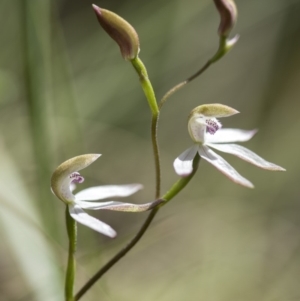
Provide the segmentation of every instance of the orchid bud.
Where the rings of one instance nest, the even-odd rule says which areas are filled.
[[[219,27],[218,32],[221,37],[227,37],[234,26],[236,22],[237,16],[237,9],[235,4],[233,0],[214,0],[216,7],[219,12],[221,20],[220,23]]]
[[[116,14],[108,10],[103,9],[93,4],[93,8],[96,14],[97,18],[99,22],[102,27],[115,42],[119,45],[120,49],[122,55],[125,60],[131,60],[137,57],[140,49],[139,46],[139,38],[134,28],[125,20]]]

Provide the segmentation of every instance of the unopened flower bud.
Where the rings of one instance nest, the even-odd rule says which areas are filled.
[[[221,20],[220,23],[219,27],[218,32],[221,37],[227,37],[234,26],[236,22],[237,16],[237,9],[235,4],[233,0],[214,0],[216,7],[219,12]]]
[[[119,45],[120,49],[122,55],[125,60],[131,60],[137,57],[140,49],[139,46],[139,38],[134,28],[125,20],[116,14],[108,10],[103,9],[93,4],[93,8],[96,14],[98,20],[103,29],[107,32],[112,39]]]

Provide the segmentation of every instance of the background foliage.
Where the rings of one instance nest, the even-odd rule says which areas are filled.
[[[240,17],[234,31],[242,36],[231,52],[194,82],[173,96],[163,108],[159,131],[163,172],[163,191],[177,179],[171,163],[190,143],[186,125],[190,110],[200,104],[218,102],[237,108],[242,114],[223,120],[224,126],[250,129],[259,127],[259,134],[246,145],[261,156],[286,168],[286,173],[267,173],[229,156],[228,161],[255,184],[256,190],[248,190],[232,183],[206,163],[201,161],[199,171],[188,187],[172,202],[162,210],[153,225],[138,246],[105,276],[82,300],[111,300],[209,301],[256,300],[265,301],[300,300],[299,280],[300,274],[299,132],[300,56],[300,0],[236,0]],[[2,22],[0,38],[0,235],[0,300],[10,301],[43,300],[61,300],[67,246],[63,205],[49,192],[50,176],[56,166],[70,157],[84,153],[103,153],[102,157],[83,173],[86,179],[83,185],[142,183],[146,187],[129,201],[138,203],[152,200],[154,191],[154,172],[149,132],[150,114],[136,75],[131,66],[123,61],[116,44],[100,29],[88,0],[0,0],[0,15]],[[114,11],[125,18],[136,28],[141,40],[141,57],[146,65],[159,99],[171,87],[197,70],[218,47],[217,29],[219,18],[212,1],[206,0],[173,1],[103,0],[94,4]],[[145,218],[145,214],[103,212],[94,213],[117,229],[118,237],[113,241],[79,225],[78,268],[78,288],[104,263],[133,236]]]

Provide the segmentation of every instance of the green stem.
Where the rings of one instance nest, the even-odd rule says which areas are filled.
[[[159,104],[159,109],[163,108],[162,107],[169,97],[189,83],[195,79],[203,73],[214,63],[224,56],[229,49],[228,49],[226,41],[227,41],[225,37],[221,37],[219,43],[219,47],[217,51],[214,55],[214,56],[209,59],[198,71],[188,78],[182,82],[178,84],[172,88],[164,95]]]
[[[70,216],[68,207],[67,205],[65,214],[66,218],[66,224],[69,241],[68,261],[65,282],[65,301],[73,301],[75,300],[73,294],[76,269],[76,262],[75,257],[77,238],[77,225],[75,220]]]
[[[160,162],[159,150],[157,136],[157,128],[159,117],[159,109],[157,105],[157,101],[155,95],[151,82],[150,82],[146,68],[140,59],[141,58],[137,57],[131,61],[133,66],[139,76],[142,87],[152,113],[151,128],[151,135],[153,151],[155,164],[155,174],[156,182],[155,199],[159,198],[160,194],[161,179]]]
[[[195,174],[198,168],[200,157],[197,155],[194,160],[193,165],[193,172],[189,176],[184,178],[180,178],[170,189],[162,198],[167,202],[165,202],[152,209],[146,220],[138,232],[132,240],[122,249],[95,274],[79,291],[76,295],[74,301],[78,301],[99,279],[123,257],[134,247],[143,236],[148,228],[161,207],[172,199],[188,184]]]
[[[143,90],[146,97],[152,113],[153,116],[158,115],[159,111],[154,91],[151,82],[150,82],[146,68],[143,63],[138,56],[135,59],[131,60],[131,62],[137,73],[138,73]]]
[[[197,154],[193,162],[193,171],[188,177],[180,178],[168,191],[162,198],[166,201],[157,206],[161,207],[165,205],[171,200],[188,184],[195,174],[198,168],[200,160],[200,156]]]
[[[204,66],[198,71],[190,77],[182,82],[178,84],[172,88],[164,95],[159,104],[159,105],[160,110],[169,97],[182,88],[187,84],[200,75],[207,69],[208,69],[211,64],[212,64],[211,60],[208,60]]]
[[[157,130],[158,126],[159,114],[155,115],[152,115],[151,126],[151,135],[153,151],[155,164],[155,175],[156,183],[155,198],[158,199],[160,195],[161,184],[161,180],[160,161],[159,150],[157,136]]]

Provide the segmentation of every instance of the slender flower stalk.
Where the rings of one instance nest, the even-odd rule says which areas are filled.
[[[200,157],[196,156],[193,162],[193,170],[191,174],[185,178],[181,178],[176,182],[171,187],[167,192],[161,199],[159,205],[152,209],[147,218],[134,238],[109,261],[97,272],[87,282],[78,292],[75,297],[75,301],[80,300],[83,295],[109,270],[122,258],[136,245],[146,232],[160,208],[166,204],[174,198],[190,181],[194,176],[198,168]]]
[[[145,66],[139,57],[137,57],[133,59],[132,58],[131,62],[139,77],[141,85],[147,100],[152,113],[152,115],[158,115],[159,111],[154,91],[151,83]]]
[[[211,65],[219,60],[235,45],[239,38],[239,36],[237,35],[231,39],[228,38],[229,35],[236,22],[237,18],[237,9],[235,4],[233,0],[213,0],[220,15],[220,23],[218,31],[219,39],[219,46],[215,54],[196,72],[185,80],[176,85],[167,92],[162,98],[159,104],[159,108],[163,108],[162,107],[170,96],[198,77],[206,71]]]
[[[219,41],[219,45],[218,49],[214,55],[196,72],[188,78],[185,80],[176,85],[167,92],[162,98],[159,103],[159,108],[161,109],[165,103],[173,94],[181,89],[186,85],[194,80],[204,73],[211,65],[215,63],[219,60],[235,45],[239,38],[238,34],[235,37],[228,41],[225,37],[221,37]]]
[[[151,136],[153,151],[155,167],[155,183],[156,181],[155,190],[155,197],[157,200],[160,196],[161,182],[161,175],[160,158],[157,133],[158,127],[159,117],[160,111],[158,107],[157,102],[154,91],[145,66],[138,56],[134,59],[130,61],[139,76],[140,82],[145,95],[152,113],[151,124]]]
[[[90,187],[79,192],[74,195],[72,191],[76,188],[75,183],[82,183],[84,179],[78,171],[88,166],[99,158],[100,154],[87,154],[72,158],[59,165],[52,175],[51,182],[51,190],[58,198],[66,204],[66,224],[69,241],[68,261],[66,274],[65,287],[65,301],[74,301],[73,292],[76,268],[76,262],[75,257],[77,237],[77,225],[76,221],[98,232],[111,237],[116,237],[116,232],[110,226],[99,220],[87,214],[83,209],[89,209],[96,210],[100,209],[127,212],[143,212],[154,208],[165,200],[156,200],[152,202],[140,205],[115,201],[101,202],[95,202],[95,201],[111,197],[124,197],[129,196],[143,188],[141,184],[117,185],[113,185]]]
[[[156,182],[155,199],[159,198],[160,194],[161,180],[160,159],[159,152],[157,132],[159,117],[159,109],[157,105],[157,102],[154,91],[145,66],[138,56],[137,58],[130,60],[134,68],[139,76],[142,87],[150,108],[152,113],[151,126],[151,135],[153,151],[154,156],[155,168],[155,176]]]

